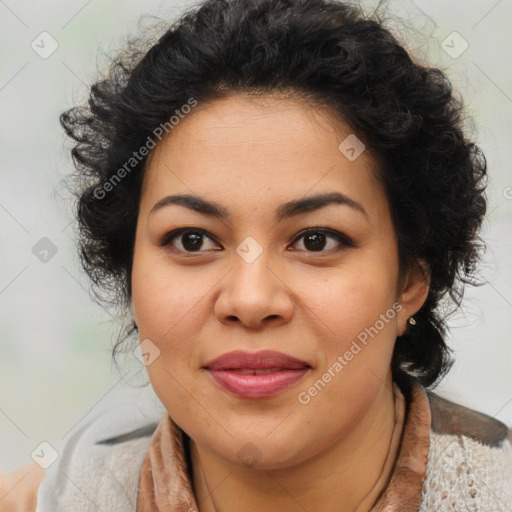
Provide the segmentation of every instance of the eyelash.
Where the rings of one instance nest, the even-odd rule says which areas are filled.
[[[324,228],[308,228],[297,235],[292,242],[292,245],[308,235],[313,234],[320,233],[328,237],[334,238],[340,245],[339,247],[332,249],[316,251],[301,250],[301,251],[313,254],[329,253],[334,250],[336,252],[346,248],[356,247],[356,244],[347,236],[335,230]],[[159,243],[159,246],[170,249],[172,241],[180,236],[188,233],[192,233],[204,236],[217,243],[215,239],[202,229],[198,228],[180,228],[166,234]],[[183,251],[178,249],[172,248],[172,250],[191,255],[199,254],[206,251]]]

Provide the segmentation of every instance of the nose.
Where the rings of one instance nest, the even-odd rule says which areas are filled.
[[[232,269],[221,282],[222,287],[214,306],[214,315],[222,323],[226,325],[240,324],[249,329],[259,329],[268,327],[272,325],[278,326],[289,322],[293,316],[294,304],[292,297],[292,292],[287,285],[269,265],[269,259],[264,251],[255,261],[248,263],[237,255]]]

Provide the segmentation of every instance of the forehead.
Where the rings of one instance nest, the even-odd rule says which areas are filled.
[[[179,121],[153,150],[147,162],[141,201],[149,207],[167,193],[177,192],[190,193],[231,202],[257,203],[278,201],[282,202],[299,196],[336,190],[377,207],[384,200],[382,184],[376,179],[377,165],[375,160],[365,148],[354,160],[353,153],[345,153],[351,144],[358,153],[362,148],[349,126],[331,115],[325,106],[307,103],[299,99],[238,94],[197,105]]]

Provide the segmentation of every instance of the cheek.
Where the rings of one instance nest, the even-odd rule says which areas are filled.
[[[322,354],[312,387],[308,388],[303,387],[298,391],[303,392],[301,404],[307,402],[310,415],[322,414],[322,408],[339,403],[328,428],[333,428],[332,435],[337,435],[335,426],[359,417],[372,402],[389,371],[396,336],[397,316],[401,307],[396,301],[394,275],[396,269],[380,263],[373,258],[361,258],[358,263],[332,274],[327,282],[316,289],[315,296],[310,296],[310,304],[318,328],[316,332],[317,350]]]
[[[386,312],[396,304],[395,283],[395,269],[370,258],[366,264],[361,257],[359,262],[334,271],[319,286],[307,288],[307,281],[303,281],[304,287],[297,292],[298,296],[307,297],[304,301],[318,319],[317,323],[323,324],[326,331],[331,336],[340,340],[340,348],[349,341],[357,337],[360,332],[376,323],[382,315],[386,315],[384,327],[382,322],[378,322],[378,329],[387,333],[394,324],[396,313],[395,309],[391,310],[387,316]]]
[[[178,337],[183,338],[193,338],[200,326],[200,320],[204,320],[204,304],[207,299],[208,290],[212,288],[207,275],[200,275],[188,269],[178,269],[168,264],[165,253],[157,253],[136,248],[134,256],[132,275],[132,307],[135,319],[139,328],[139,335],[153,339],[158,343]]]
[[[308,425],[313,443],[312,452],[323,449],[340,436],[346,434],[372,404],[388,374],[396,335],[396,320],[400,306],[395,300],[393,281],[382,265],[378,273],[373,265],[374,271],[341,272],[333,275],[322,293],[320,287],[315,296],[310,296],[310,305],[314,309],[312,318],[316,317],[318,351],[324,353],[314,377],[308,384],[297,389],[297,400],[299,409]],[[319,422],[313,418],[324,418]],[[326,417],[325,410],[331,411]]]
[[[205,322],[204,303],[208,289],[208,280],[200,279],[185,271],[177,271],[164,262],[165,258],[136,246],[132,271],[132,308],[137,327],[140,342],[148,339],[158,347],[159,355],[145,368],[154,391],[166,408],[179,423],[190,415],[198,418],[199,414],[190,396],[199,396],[200,390],[194,388],[194,380],[190,378],[197,366],[198,334]]]

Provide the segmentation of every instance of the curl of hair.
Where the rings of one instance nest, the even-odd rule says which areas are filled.
[[[404,371],[415,375],[424,386],[434,386],[453,363],[446,342],[446,319],[437,306],[447,293],[458,308],[466,283],[477,284],[472,278],[484,244],[477,235],[486,211],[485,191],[486,163],[483,152],[463,135],[463,103],[454,96],[451,84],[443,72],[414,62],[377,15],[367,16],[359,8],[332,0],[208,0],[181,15],[148,50],[140,51],[134,44],[114,59],[107,77],[92,85],[88,105],[71,108],[60,116],[62,126],[75,143],[72,152],[78,182],[75,186],[81,262],[103,303],[128,306],[131,296],[131,270],[138,208],[146,158],[142,159],[100,199],[97,187],[103,187],[161,125],[192,98],[201,103],[235,93],[290,93],[314,104],[326,106],[332,114],[347,123],[376,158],[389,201],[397,235],[401,270],[411,269],[420,259],[427,263],[431,278],[428,298],[415,317],[417,324],[396,340],[392,364],[393,374],[398,380]],[[121,338],[114,348],[114,359],[121,342]]]

